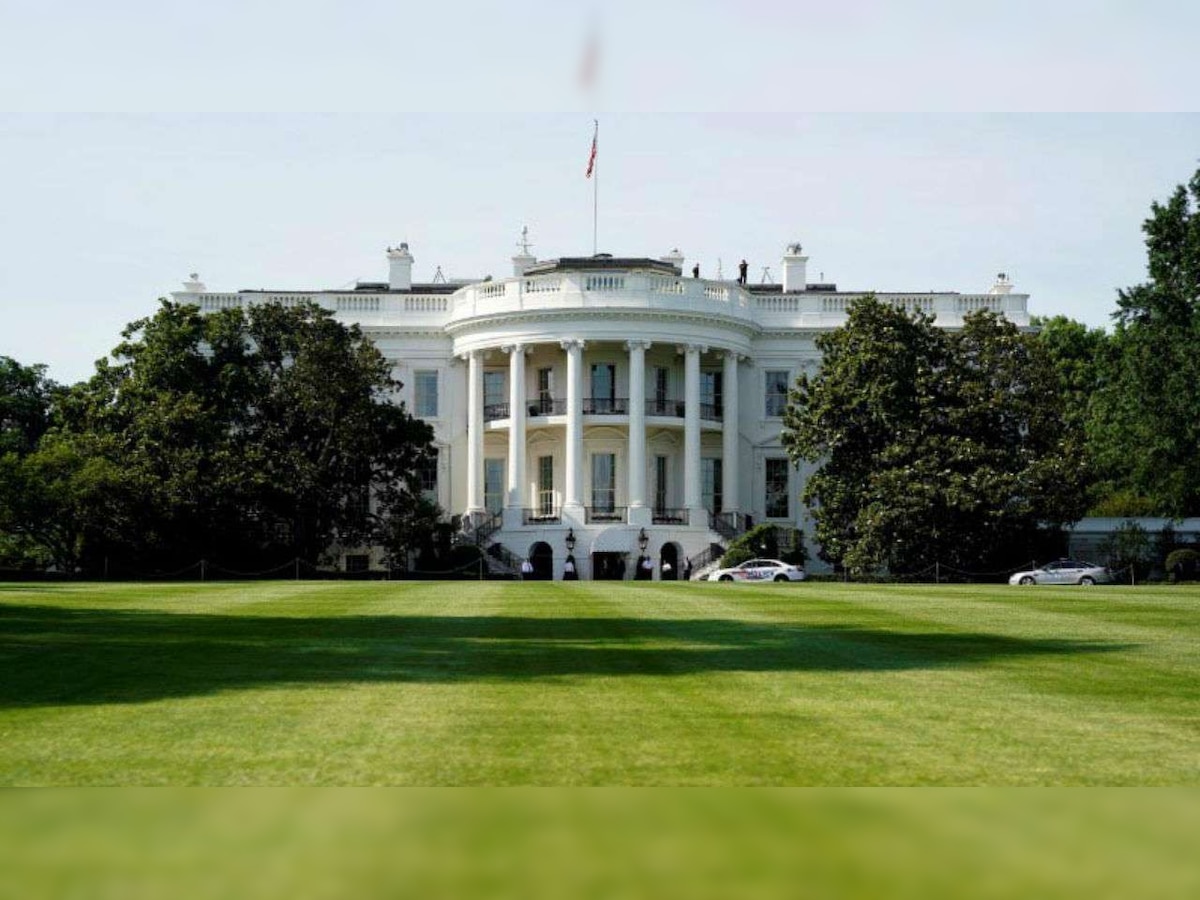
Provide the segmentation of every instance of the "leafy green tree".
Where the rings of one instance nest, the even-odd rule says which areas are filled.
[[[817,378],[799,378],[786,414],[783,440],[793,460],[819,464],[805,489],[805,500],[815,511],[817,537],[827,560],[864,572],[884,567],[897,574],[918,572],[939,562],[970,571],[1001,567],[1025,556],[1027,543],[1042,525],[1074,521],[1083,511],[1082,435],[1071,436],[1057,408],[1058,382],[1051,359],[1033,337],[986,311],[967,317],[959,333],[936,328],[928,316],[913,315],[869,297],[853,305],[846,326],[817,339],[825,358]]]
[[[45,377],[45,365],[24,366],[8,356],[0,356],[0,456],[10,452],[25,455],[33,450],[41,436],[48,428],[52,402],[57,386]]]
[[[821,463],[807,483],[803,500],[816,510],[815,536],[825,560],[844,563],[871,529],[869,489],[886,457],[900,467],[905,462],[895,457],[898,444],[911,447],[928,426],[921,419],[932,406],[937,374],[946,364],[946,347],[924,316],[912,317],[870,295],[852,305],[846,326],[818,337],[817,345],[823,354],[821,372],[814,378],[799,376],[785,413],[782,441],[794,463],[804,460]]]
[[[71,391],[62,403],[63,432],[103,457],[120,475],[121,516],[88,546],[92,566],[102,554],[133,566],[165,568],[207,558],[233,565],[266,565],[294,556],[316,561],[335,542],[344,546],[373,542],[385,518],[403,513],[406,487],[427,450],[432,430],[391,400],[395,387],[387,362],[356,326],[346,327],[321,307],[266,304],[202,315],[197,308],[164,301],[157,314],[130,324],[110,362],[102,362],[91,380]],[[380,489],[380,501],[367,507],[361,500],[371,488]]]
[[[1142,229],[1146,235],[1149,280],[1119,292],[1115,331],[1105,361],[1105,381],[1095,396],[1089,420],[1089,440],[1103,483],[1103,493],[1109,497],[1124,496],[1140,509],[1176,517],[1200,514],[1200,350],[1200,170],[1186,186],[1180,185],[1166,204],[1155,203]]]

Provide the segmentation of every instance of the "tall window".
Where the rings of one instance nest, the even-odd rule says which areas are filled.
[[[436,502],[438,490],[438,452],[435,448],[430,453],[427,458],[418,465],[416,472],[419,488],[426,499]]]
[[[504,371],[484,371],[483,376],[484,406],[493,406],[506,403],[508,399],[506,395],[506,380]]]
[[[653,372],[653,415],[670,415],[673,411],[668,409],[670,389],[670,377],[669,369],[665,367],[654,367]]]
[[[788,370],[767,370],[765,374],[765,416],[770,417],[782,417],[787,405],[789,374]]]
[[[665,404],[669,397],[669,369],[665,367],[655,367],[653,373],[654,395],[654,399],[656,403]]]
[[[789,461],[785,458],[767,458],[765,462],[765,516],[769,518],[789,518]]]
[[[702,371],[700,385],[701,393],[702,417],[710,419],[718,419],[722,416],[723,392],[723,371]]]
[[[592,398],[599,400],[612,400],[615,396],[615,364],[594,364],[591,368],[591,378]]]
[[[500,512],[503,507],[504,476],[505,460],[501,458],[485,458],[484,465],[484,503],[487,510],[493,513]]]
[[[721,458],[702,458],[702,502],[704,507],[714,514],[720,513],[723,508],[723,486],[722,481],[723,471]]]
[[[434,370],[419,370],[414,372],[414,413],[417,417],[430,418],[439,416],[438,379],[438,372]]]
[[[654,459],[654,509],[661,514],[667,507],[668,457],[658,454]]]
[[[551,515],[554,511],[554,468],[552,456],[540,456],[538,460],[538,514],[543,515]]]
[[[553,397],[553,368],[539,368],[537,371],[537,398],[539,402],[549,409],[549,404]]]
[[[612,512],[615,508],[615,454],[609,453],[594,453],[592,457],[592,508],[598,512]]]

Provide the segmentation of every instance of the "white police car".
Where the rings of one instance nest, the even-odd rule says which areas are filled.
[[[707,577],[709,581],[731,582],[735,581],[752,582],[771,581],[778,582],[801,581],[805,580],[805,571],[795,566],[778,560],[766,559],[752,559],[734,567],[716,570]]]

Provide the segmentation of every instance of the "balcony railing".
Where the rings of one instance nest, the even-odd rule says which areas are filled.
[[[542,416],[565,415],[567,411],[567,405],[565,399],[544,398],[546,399],[536,399],[528,404],[528,413],[529,417]]]
[[[554,524],[561,522],[561,510],[557,507],[538,507],[536,508],[524,508],[522,511],[522,523],[525,525]]]
[[[628,398],[584,398],[582,402],[582,412],[586,415],[628,415]]]
[[[489,422],[501,419],[505,419],[509,417],[509,405],[506,401],[505,403],[488,404],[484,406],[483,414],[485,422]]]
[[[700,414],[702,419],[714,421],[721,421],[723,414],[722,404],[713,403],[702,403],[700,405]]]
[[[621,523],[625,521],[626,515],[626,507],[608,506],[597,507],[588,505],[585,509],[585,520],[586,524],[601,523]]]
[[[682,400],[666,399],[651,399],[646,401],[646,415],[681,418],[685,417],[685,404]]]
[[[743,513],[729,512],[715,513],[709,512],[709,523],[710,529],[727,539],[732,539],[747,531],[751,526],[751,517]]]
[[[683,508],[675,508],[655,507],[652,512],[652,524],[686,524],[688,520],[687,510]]]

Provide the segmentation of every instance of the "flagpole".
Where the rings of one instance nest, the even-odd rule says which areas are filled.
[[[598,120],[594,120],[595,129],[594,134],[594,152],[596,156],[595,168],[593,182],[594,191],[593,202],[593,257],[598,253],[598,241],[597,237],[598,219]]]

